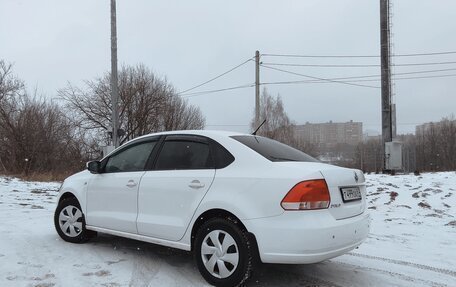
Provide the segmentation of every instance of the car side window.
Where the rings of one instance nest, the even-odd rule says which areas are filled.
[[[214,167],[213,161],[210,152],[209,144],[201,142],[188,140],[169,140],[165,141],[156,161],[156,170],[177,170],[200,169],[213,169]]]
[[[119,172],[123,172],[140,171],[144,170],[147,161],[153,149],[157,142],[155,140],[150,142],[144,142],[130,147],[110,157],[107,162],[105,168],[105,173]]]
[[[221,169],[226,167],[230,165],[235,159],[233,155],[227,150],[222,145],[215,141],[212,141],[212,150],[211,148],[213,158],[214,160],[214,164],[217,169]]]

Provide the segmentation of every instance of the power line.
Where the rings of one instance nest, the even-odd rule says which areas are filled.
[[[263,54],[260,56],[278,57],[301,58],[378,58],[381,56],[379,55],[309,55],[289,54]],[[456,54],[456,51],[447,51],[445,52],[441,52],[419,53],[403,54],[399,54],[391,55],[394,57],[403,57],[424,56],[445,55],[452,54]]]
[[[262,83],[259,85],[270,85],[293,84],[302,84],[309,83],[307,84],[320,83],[335,83],[351,85],[363,87],[376,88],[380,87],[358,84],[355,83],[366,82],[377,82],[381,79],[373,79],[338,81],[338,79],[345,79],[354,78],[356,77],[336,78],[321,78],[305,75],[283,70],[265,66],[264,67],[273,69],[288,73],[289,72],[293,74],[311,78],[314,80],[291,81],[271,82]],[[250,88],[256,86],[252,84],[243,85],[225,88],[191,93],[181,96],[186,98],[198,96],[208,94],[240,89],[246,88]],[[437,78],[452,77],[456,76],[456,74],[449,74],[445,75],[426,76],[412,77],[408,77],[396,78],[393,80],[401,80],[420,79]]]
[[[394,54],[391,56],[396,57],[405,57],[422,56],[428,56],[441,55],[456,54],[456,51],[447,51],[445,52],[434,52],[424,53],[406,54]]]
[[[278,57],[297,58],[377,58],[380,56],[378,55],[308,55],[288,54],[261,54],[261,56],[272,57]]]
[[[287,81],[271,82],[261,83],[261,85],[279,85],[284,84],[327,83],[336,83],[356,86],[374,88],[380,88],[376,86],[365,85],[361,84],[355,84],[362,82],[377,82],[381,79],[373,79],[369,80],[364,78],[371,78],[380,77],[380,75],[367,75],[346,77],[330,78],[323,78],[306,75],[286,70],[276,68],[261,64],[262,67],[286,73],[300,76],[309,78],[312,80],[291,81]],[[186,98],[215,93],[234,90],[254,87],[254,83],[224,88],[203,91],[184,94],[182,97]],[[396,78],[393,80],[427,79],[428,78],[438,78],[451,77],[456,76],[456,74],[449,74],[445,75],[426,76],[414,77],[408,77]],[[451,69],[428,70],[420,71],[397,73],[393,74],[393,76],[400,75],[404,75],[426,73],[440,72],[445,71],[452,71],[456,70],[456,68]]]
[[[448,69],[443,69],[425,70],[409,72],[394,73],[392,76],[408,75],[419,74],[433,73],[440,72],[452,71],[456,71],[456,68],[450,68]],[[334,80],[347,80],[356,79],[373,78],[377,78],[382,76],[379,74],[375,74],[373,75],[364,75],[345,77],[341,77],[329,78],[327,79]],[[308,81],[286,81],[282,83],[305,82],[316,82],[314,81],[306,80]],[[264,65],[260,65],[262,66],[267,68],[268,67]]]
[[[225,91],[235,90],[238,89],[249,88],[254,86],[254,84],[246,84],[244,85],[236,86],[232,87],[217,89],[213,90],[209,90],[198,92],[190,93],[183,95],[181,96],[185,98],[186,98],[198,96],[207,94],[220,92]]]
[[[299,67],[334,67],[338,68],[343,67],[343,68],[354,67],[380,67],[380,65],[378,64],[303,64],[283,63],[269,63],[267,62],[262,64],[269,66],[280,66]]]
[[[408,77],[394,78],[394,80],[400,80],[417,79],[421,79],[438,78],[452,77],[456,76],[456,74],[447,74],[443,75],[438,75],[424,76],[412,77]]]
[[[450,68],[448,69],[426,70],[410,72],[406,72],[396,73],[392,74],[392,76],[405,75],[420,74],[427,73],[431,73],[449,71],[456,71],[456,68]],[[348,77],[330,78],[333,80],[340,80],[353,79],[372,78],[377,77],[381,77],[380,73],[375,75],[370,75],[354,76]]]
[[[456,69],[456,68],[447,68],[449,69],[444,69],[430,70],[426,70],[410,72],[395,73],[392,75],[404,75],[413,74],[430,73],[438,72],[451,71],[455,71]]]
[[[370,67],[381,67],[381,65],[377,64],[304,64],[282,63],[263,63],[264,65],[273,66],[278,66],[301,67],[321,67],[344,68],[349,68]],[[456,64],[456,61],[449,61],[445,62],[438,62],[418,63],[414,63],[394,64],[390,66],[393,66],[399,67],[406,66],[416,66],[437,65],[441,65]]]
[[[263,85],[273,85],[292,84],[303,84],[310,83],[308,84],[319,83],[327,83],[327,81],[321,80],[302,80],[300,81],[287,81],[269,82],[265,82],[260,84]],[[423,76],[411,77],[407,77],[393,78],[393,80],[402,80],[419,79],[440,78],[452,77],[456,76],[456,74],[445,74],[445,75]],[[350,83],[369,82],[378,82],[382,80],[379,78],[377,79],[352,80],[344,81],[346,83]],[[344,79],[342,78],[333,78],[331,79],[327,79],[325,80]]]
[[[260,85],[271,85],[303,83],[336,83],[362,87],[375,88],[380,88],[380,87],[361,84],[355,84],[361,82],[375,82],[379,79],[369,80],[360,80],[360,79],[380,77],[380,75],[367,75],[347,77],[329,78],[323,78],[307,75],[272,67],[270,66],[285,66],[308,67],[380,67],[380,65],[374,64],[362,64],[358,65],[354,64],[332,65],[318,64],[303,64],[281,63],[262,63],[261,66],[270,69],[286,73],[308,78],[313,80],[297,81],[289,81],[262,83]],[[188,92],[207,84],[239,68],[252,60],[252,58],[250,58],[230,69],[225,72],[214,77],[202,83],[178,93],[178,95],[185,97],[191,97],[213,93],[253,87],[255,84],[248,84],[225,88],[189,93]],[[281,57],[294,57],[317,58],[367,58],[380,57],[373,55],[298,55],[276,54],[262,54],[262,56]],[[452,54],[456,54],[456,51],[451,51],[447,52],[424,53],[414,54],[400,54],[395,56],[399,57],[437,55]],[[412,66],[433,65],[456,64],[456,62],[447,62],[416,63],[396,64],[393,66]],[[393,75],[403,75],[429,73],[456,70],[456,68],[444,69],[396,73]],[[428,76],[418,77],[396,78],[394,80],[421,79],[432,78],[451,77],[455,74]]]
[[[276,68],[268,66],[262,65],[263,67],[274,70],[279,71],[285,73],[296,75],[309,78],[316,80],[326,81],[329,82],[343,84],[356,86],[363,87],[374,88],[378,89],[381,87],[359,84],[351,83],[343,81],[339,81],[335,80],[322,78],[306,75],[290,71]]]
[[[452,64],[456,64],[456,61],[448,61],[446,62],[440,62],[422,63],[416,63],[398,64],[394,64],[391,66],[417,66],[434,65],[443,65]]]
[[[429,73],[441,72],[448,71],[456,71],[456,68],[450,68],[448,69],[443,69],[429,70],[425,70],[410,72],[408,72],[394,73],[393,76],[402,75],[416,74]],[[378,77],[382,76],[380,74],[377,74],[373,75],[367,75],[355,76],[345,77],[329,78],[332,80],[339,80],[356,79],[369,78]],[[267,66],[263,65],[261,66],[265,67]]]
[[[200,87],[209,83],[231,72],[242,66],[251,61],[252,61],[252,58],[250,58],[245,61],[234,67],[223,73],[208,80],[191,88],[190,88],[178,93],[178,95],[181,95],[185,93]]]

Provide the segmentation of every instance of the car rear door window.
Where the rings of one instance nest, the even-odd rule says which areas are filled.
[[[222,145],[215,141],[212,141],[211,146],[211,151],[214,162],[215,168],[220,169],[224,168],[230,165],[235,159],[233,155],[225,148]]]
[[[140,171],[144,170],[147,161],[151,153],[157,142],[158,141],[152,141],[148,142],[145,142],[131,146],[110,157],[107,162],[105,168],[105,173],[120,172]]]
[[[210,152],[209,144],[204,142],[181,139],[171,139],[165,141],[157,158],[155,170],[177,170],[200,169],[213,169],[214,167],[213,161]]]

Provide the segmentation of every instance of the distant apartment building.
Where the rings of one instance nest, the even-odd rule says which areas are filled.
[[[440,122],[430,122],[428,123],[424,123],[415,127],[415,135],[417,136],[421,136],[423,135],[433,127],[438,127],[440,124]]]
[[[456,124],[456,120],[452,119],[445,119],[438,122],[432,122],[424,123],[420,125],[415,126],[415,135],[418,136],[422,136],[427,133],[431,131],[433,129],[441,129],[444,125],[449,123]]]
[[[363,141],[365,142],[373,140],[382,140],[382,136],[379,132],[372,130],[366,130],[368,131],[364,131],[363,136]]]
[[[322,146],[328,146],[326,147],[334,146],[338,144],[342,144],[355,145],[359,144],[363,139],[362,126],[362,122],[353,122],[353,121],[342,123],[336,123],[331,121],[327,123],[307,123],[303,125],[296,125],[296,133],[312,143]]]

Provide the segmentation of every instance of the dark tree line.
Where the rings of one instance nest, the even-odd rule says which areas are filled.
[[[360,169],[366,172],[378,172],[382,171],[383,166],[382,145],[382,139],[371,139],[360,143],[356,148],[356,149],[351,167]]]
[[[73,170],[81,166],[85,144],[81,143],[73,124],[57,104],[28,93],[23,82],[12,74],[12,66],[0,60],[0,171],[6,173],[23,173],[28,174],[35,171],[44,172],[50,172],[60,170]]]
[[[70,84],[57,93],[64,100],[58,103],[28,92],[25,83],[13,74],[11,65],[0,59],[0,173],[15,174],[56,174],[63,176],[83,168],[86,161],[99,157],[101,153],[101,145],[107,145],[107,130],[110,124],[111,116],[110,78],[109,74],[95,80],[86,82],[86,87],[80,88]],[[119,74],[120,108],[120,125],[126,132],[122,142],[147,133],[166,130],[187,129],[202,129],[205,121],[200,109],[190,105],[176,94],[171,84],[157,77],[150,70],[140,65],[135,67],[124,67]]]
[[[456,120],[454,116],[450,116],[441,120],[440,122],[428,124],[424,130],[416,135],[415,143],[416,149],[416,167],[418,170],[429,171],[439,171],[456,170]]]
[[[423,128],[418,130],[417,134],[399,135],[398,140],[403,143],[402,156],[403,170],[408,172],[417,171],[449,171],[456,170],[456,120],[454,116],[449,116],[438,122],[426,124]],[[354,166],[370,172],[381,171],[383,162],[381,139],[372,139],[357,146],[355,157]]]

